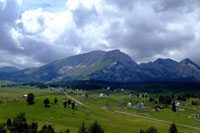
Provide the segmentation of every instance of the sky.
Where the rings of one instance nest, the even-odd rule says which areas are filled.
[[[19,68],[35,67],[43,65],[51,62],[60,59],[73,55],[84,53],[96,50],[103,50],[107,51],[117,49],[129,55],[138,63],[152,61],[156,60],[158,58],[170,58],[179,61],[183,60],[185,58],[189,58],[198,64],[200,64],[200,10],[200,0],[0,0],[0,66],[15,66]]]

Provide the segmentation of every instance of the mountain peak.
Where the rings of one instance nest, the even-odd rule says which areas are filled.
[[[188,58],[185,58],[185,59],[181,61],[181,63],[188,64],[194,64],[194,62],[191,62],[193,61]]]
[[[121,62],[122,64],[133,63],[134,65],[138,64],[136,62],[132,60],[132,58],[128,55],[124,53],[117,49],[115,50],[114,50],[106,52],[107,59],[108,58],[112,58],[116,60],[117,61]]]
[[[168,63],[177,63],[177,62],[171,59],[167,58],[168,59],[159,58],[153,62],[156,63],[161,64],[165,63],[163,64]]]
[[[194,66],[199,69],[200,69],[200,66],[199,66],[193,62],[193,61],[188,58],[186,58],[179,63],[183,64],[187,64],[185,65],[190,64]]]
[[[116,49],[112,50],[108,51],[108,52],[113,53],[121,53],[121,51],[119,49]]]

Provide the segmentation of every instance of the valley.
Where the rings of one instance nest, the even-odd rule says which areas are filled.
[[[138,132],[142,129],[146,129],[152,126],[158,129],[158,132],[167,133],[170,125],[170,124],[166,122],[172,122],[177,123],[178,131],[182,133],[197,132],[199,131],[199,123],[200,119],[196,115],[200,109],[198,105],[199,105],[200,101],[198,97],[199,94],[196,94],[197,98],[189,98],[185,101],[180,100],[176,100],[176,101],[180,103],[180,109],[175,112],[171,111],[171,104],[164,104],[157,101],[157,105],[154,101],[158,99],[157,95],[173,95],[170,93],[166,94],[162,93],[155,94],[151,93],[147,94],[141,92],[137,92],[129,90],[123,90],[118,89],[114,90],[103,89],[93,90],[78,90],[67,88],[51,88],[41,89],[29,86],[16,86],[12,87],[6,87],[0,88],[0,122],[6,122],[7,118],[12,118],[21,112],[25,113],[28,120],[28,122],[37,121],[40,129],[45,124],[51,124],[55,128],[56,132],[61,132],[68,129],[73,133],[77,133],[83,121],[88,128],[96,119],[100,124],[105,132],[111,133],[114,132],[120,133],[124,132],[128,133],[134,132]],[[69,97],[66,97],[63,92],[67,92],[68,95],[85,104],[84,106],[78,105],[77,109],[74,110],[69,107],[65,108],[63,106],[63,99],[69,99]],[[25,98],[21,98],[18,96],[22,96],[27,94],[32,92],[35,96],[35,103],[32,105],[28,105]],[[43,102],[45,98],[49,98],[50,102],[50,108],[45,108]],[[163,106],[163,108],[158,111],[155,111],[155,106]],[[143,103],[145,106],[139,109],[137,107],[139,103]],[[192,101],[195,101],[196,105],[189,109]],[[53,103],[55,97],[59,100],[57,104]],[[175,99],[182,93],[174,94]],[[150,102],[150,97],[154,97],[154,100]],[[131,102],[131,106],[127,105]],[[187,127],[181,125],[183,125],[189,126]]]

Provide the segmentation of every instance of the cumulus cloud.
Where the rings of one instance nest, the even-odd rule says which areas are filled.
[[[144,0],[114,0],[105,1],[107,0],[62,0],[53,5],[52,6],[52,1],[43,0],[45,1],[15,0],[0,0],[0,41],[0,54],[6,56],[0,57],[0,66],[9,65],[13,65],[22,68],[39,66],[58,59],[85,52],[96,50],[107,50],[118,49],[130,55],[135,61],[140,62],[154,60],[159,57],[166,58],[171,58],[179,61],[187,57],[200,64],[198,55],[200,51],[198,49],[200,40],[199,9],[198,7],[200,3],[198,0],[159,0],[161,1],[153,0],[146,1]]]

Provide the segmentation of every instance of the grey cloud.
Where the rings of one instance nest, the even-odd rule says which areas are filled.
[[[0,46],[0,52],[2,56],[1,55],[0,61],[0,65],[4,64],[5,65],[13,65],[22,68],[26,67],[37,66],[37,64],[43,64],[48,63],[57,59],[60,59],[68,56],[73,54],[73,50],[66,48],[66,47],[48,43],[39,38],[37,37],[37,33],[31,34],[24,31],[22,23],[17,25],[16,25],[15,21],[17,20],[19,16],[18,11],[19,13],[19,7],[17,3],[15,1],[11,0],[7,0],[5,8],[0,11],[0,41],[1,39]],[[15,39],[14,40],[11,33],[11,29],[16,29],[18,28],[22,30],[23,38],[22,38],[18,40],[20,45],[23,49],[19,47]],[[43,23],[43,18],[38,18],[38,20],[42,26]]]
[[[122,23],[116,22],[112,23],[110,29],[107,30],[108,34],[106,39],[108,40],[111,45],[111,47],[118,47],[122,49],[127,49],[130,53],[128,54],[132,55],[133,59],[138,60],[136,61],[144,60],[147,58],[150,60],[157,55],[168,55],[169,52],[175,50],[181,49],[188,45],[195,40],[195,35],[194,31],[184,28],[184,33],[183,33],[177,29],[178,30],[170,30],[166,27],[170,23],[174,24],[172,20],[168,19],[168,21],[164,21],[163,18],[169,18],[168,13],[159,13],[154,10],[153,3],[151,4],[153,5],[145,5],[144,3],[143,7],[148,6],[148,8],[138,8],[141,10],[135,9],[134,9],[125,16],[124,17],[124,22]],[[146,11],[142,13],[142,9]],[[178,18],[174,16],[173,16],[173,18]],[[178,5],[173,5],[176,6],[180,6]],[[182,16],[178,17],[182,18]],[[169,5],[167,6],[170,6],[170,2]],[[184,5],[179,5],[182,6]]]
[[[0,12],[0,41],[1,39],[0,45],[1,43],[0,48],[2,50],[6,50],[13,51],[18,49],[17,45],[15,41],[12,37],[11,33],[11,29],[15,27],[15,21],[18,17],[18,8],[19,8],[15,2],[16,1],[8,0],[6,2],[6,4],[5,8],[1,9]]]
[[[140,1],[138,0],[106,0],[107,5],[108,4],[111,4],[117,7],[118,8],[120,8],[122,10],[127,10],[125,11],[129,10],[132,10],[134,8],[135,4],[136,4]]]
[[[159,0],[161,1],[153,0],[148,1],[144,0],[126,0],[128,1],[121,0],[113,1],[115,0],[104,1],[104,4],[110,4],[108,5],[115,8],[115,10],[109,10],[102,7],[102,11],[100,14],[94,5],[91,9],[83,6],[85,5],[80,5],[79,8],[72,12],[74,22],[76,26],[69,28],[68,26],[61,36],[53,44],[43,38],[39,37],[39,33],[43,32],[43,28],[39,31],[35,33],[28,33],[24,28],[22,23],[15,23],[19,16],[19,8],[16,3],[13,3],[13,0],[7,0],[7,4],[6,8],[0,11],[1,20],[0,21],[0,54],[5,55],[6,58],[0,57],[0,65],[5,64],[17,66],[21,68],[45,64],[58,59],[77,54],[77,52],[88,52],[94,50],[103,50],[120,49],[123,51],[128,51],[128,53],[135,61],[152,60],[156,57],[161,56],[168,57],[170,51],[180,51],[169,58],[178,59],[182,59],[188,57],[198,62],[200,60],[198,47],[199,41],[194,29],[198,29],[194,24],[189,21],[185,21],[186,19],[183,15],[187,15],[192,18],[197,22],[199,18],[194,18],[190,14],[197,14],[199,1],[195,0],[185,1],[187,0]],[[88,38],[80,33],[94,36],[92,31],[87,30],[86,26],[96,26],[97,29],[104,28],[98,39],[94,38]],[[16,29],[20,29],[20,33],[24,36],[18,40],[20,44],[24,49],[19,48],[18,44],[12,37],[10,31],[12,28]],[[177,23],[182,26],[181,31],[179,28],[171,29],[167,25]],[[41,27],[45,27],[43,18],[38,18],[38,22],[40,23]],[[100,40],[104,40],[108,42],[108,44],[104,44]],[[106,27],[102,27],[105,23]],[[98,33],[98,31],[94,32],[94,33]],[[19,62],[22,60],[23,63]]]
[[[185,8],[186,2],[185,0],[160,0],[159,2],[154,5],[155,9],[155,10],[160,11],[165,11],[174,10],[172,11]]]
[[[89,9],[82,4],[80,4],[79,7],[80,8],[78,8],[74,11],[73,12],[73,17],[75,22],[78,27],[81,27],[85,25],[86,24],[90,23],[96,19],[97,19],[97,14],[95,6],[93,4],[92,8],[89,8]]]

